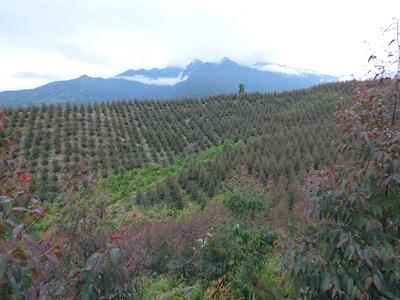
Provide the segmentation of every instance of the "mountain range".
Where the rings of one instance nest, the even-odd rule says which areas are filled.
[[[252,66],[241,65],[227,58],[223,58],[218,62],[214,63],[195,60],[184,68],[176,67],[168,67],[161,69],[147,69],[129,70],[109,78],[90,77],[86,75],[70,80],[52,82],[33,89],[0,92],[0,105],[8,107],[14,107],[40,104],[45,103],[63,104],[68,103],[76,104],[100,101],[108,101],[126,99],[163,99],[189,97],[201,97],[216,94],[237,92],[239,84],[244,84],[246,92],[276,92],[293,89],[306,88],[317,84],[338,80],[335,77],[306,71],[296,72],[283,72],[284,67],[278,65],[278,68],[269,68],[270,64],[258,63]]]

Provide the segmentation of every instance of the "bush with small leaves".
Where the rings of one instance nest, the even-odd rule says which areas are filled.
[[[200,277],[208,282],[219,279],[223,279],[225,288],[229,290],[229,296],[235,298],[254,299],[265,299],[268,295],[268,290],[269,286],[260,287],[259,275],[262,271],[264,267],[268,256],[278,235],[274,232],[265,227],[257,225],[256,217],[261,215],[266,211],[268,200],[264,192],[250,181],[248,185],[242,185],[241,188],[232,193],[225,202],[231,213],[231,218],[224,224],[217,227],[215,231],[209,234],[205,239],[201,241],[199,253],[200,258],[199,265]]]

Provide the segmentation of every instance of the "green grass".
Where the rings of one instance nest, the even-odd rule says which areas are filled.
[[[164,203],[155,204],[150,207],[140,207],[132,203],[128,208],[126,202],[124,207],[118,202],[110,206],[111,209],[114,213],[114,218],[110,220],[110,224],[114,226],[119,224],[128,225],[128,226],[133,224],[142,223],[143,221],[171,219],[178,220],[182,218],[187,217],[197,211],[202,210],[199,206],[192,202],[186,202],[185,208],[181,209],[172,208]]]
[[[144,299],[171,300],[197,300],[203,299],[203,291],[199,284],[192,285],[188,285],[184,279],[180,279],[165,275],[159,275],[157,276],[143,276],[141,279],[141,288],[139,292],[140,296]]]
[[[199,153],[191,156],[185,159],[179,158],[173,163],[166,166],[158,165],[160,164],[150,163],[144,167],[127,171],[114,175],[110,176],[103,180],[100,184],[105,191],[109,192],[114,202],[125,197],[134,197],[138,191],[145,191],[153,185],[165,181],[169,175],[175,176],[188,167],[192,163],[197,163],[204,164],[214,159],[223,152],[239,144],[241,142],[235,143],[228,141],[218,146],[214,146]]]
[[[192,155],[184,159],[180,158],[176,159],[174,163],[164,166],[155,163],[151,163],[141,168],[125,171],[115,175],[110,176],[100,182],[100,186],[102,190],[111,196],[111,203],[109,207],[114,214],[113,223],[129,225],[143,220],[172,218],[177,219],[190,215],[192,213],[201,209],[198,204],[193,202],[187,194],[182,190],[185,202],[185,207],[181,209],[172,208],[165,204],[159,204],[148,207],[138,207],[135,203],[135,198],[138,191],[146,191],[155,185],[167,180],[170,175],[175,176],[184,171],[192,164],[205,164],[215,159],[224,152],[243,143],[240,141],[236,143],[226,140],[223,144],[211,147],[197,154]]]

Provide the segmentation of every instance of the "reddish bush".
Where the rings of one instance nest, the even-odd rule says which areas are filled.
[[[197,240],[202,239],[218,224],[224,223],[228,217],[228,211],[221,205],[212,205],[201,212],[195,213],[181,220],[164,220],[157,222],[148,222],[131,230],[128,234],[130,240],[134,248],[133,254],[140,262],[138,267],[142,270],[149,270],[159,272],[168,272],[176,274],[183,274],[190,275],[196,272],[197,267],[195,258],[194,250]]]
[[[95,296],[108,298],[117,295],[133,298],[132,280],[131,273],[134,267],[130,246],[124,242],[121,233],[109,232],[105,231],[101,225],[107,215],[105,199],[91,196],[84,192],[93,185],[93,181],[75,180],[72,176],[65,186],[64,197],[64,207],[50,228],[45,227],[41,232],[35,232],[31,230],[34,224],[45,216],[45,210],[27,191],[27,186],[32,179],[32,175],[23,171],[23,166],[12,159],[12,153],[19,147],[10,143],[10,137],[4,136],[3,125],[4,121],[7,117],[4,111],[0,111],[0,132],[1,136],[0,159],[0,299],[17,298],[37,299],[45,297],[56,298],[78,298],[88,299]],[[80,197],[85,195],[88,202],[82,203]]]

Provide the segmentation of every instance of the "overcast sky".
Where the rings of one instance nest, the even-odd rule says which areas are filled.
[[[196,58],[207,61],[216,61],[225,56],[245,65],[265,61],[339,76],[360,73],[368,57],[368,48],[363,41],[375,43],[381,36],[380,28],[390,24],[391,18],[400,16],[400,0],[365,1],[357,0],[320,0],[316,1],[288,0],[259,1],[207,0],[7,0],[0,0],[0,91],[35,87],[54,80],[69,79],[85,74],[92,76],[110,77],[131,68],[163,67],[169,65],[184,66]]]

